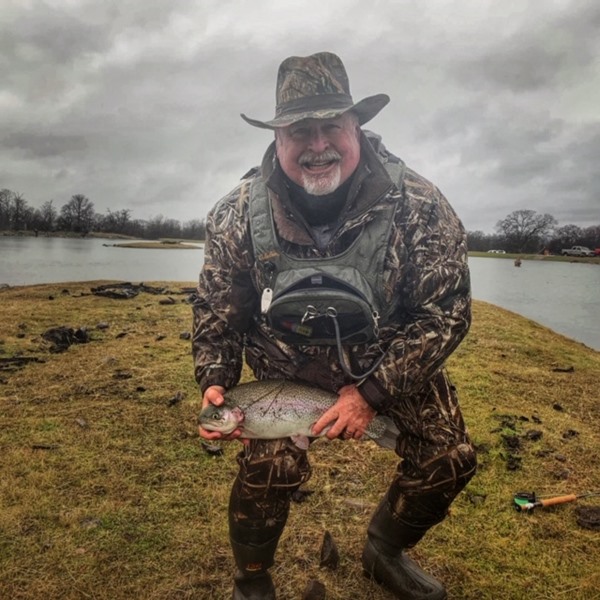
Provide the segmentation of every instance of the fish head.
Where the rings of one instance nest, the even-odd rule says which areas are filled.
[[[218,406],[210,404],[201,411],[199,418],[199,423],[203,429],[210,431],[216,431],[226,435],[232,432],[240,426],[244,419],[243,412],[237,407],[232,407],[225,404]]]

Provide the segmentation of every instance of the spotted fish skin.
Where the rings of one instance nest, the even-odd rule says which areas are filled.
[[[241,437],[251,439],[276,439],[290,437],[294,440],[315,437],[312,431],[312,426],[338,399],[337,395],[319,388],[283,380],[266,380],[241,384],[230,389],[224,394],[225,402],[220,406],[208,405],[200,414],[199,421],[204,429],[221,432],[226,435],[239,427],[242,431]],[[367,427],[365,437],[374,441],[383,447],[393,449],[399,432],[391,420],[383,416],[376,416]],[[320,437],[326,433],[327,429],[320,433]]]

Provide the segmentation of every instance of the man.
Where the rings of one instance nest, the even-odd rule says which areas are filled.
[[[203,405],[223,403],[223,393],[239,381],[243,354],[257,379],[285,379],[311,384],[338,393],[338,402],[313,425],[315,435],[331,424],[327,437],[360,438],[374,415],[382,413],[393,418],[400,431],[395,450],[402,459],[390,487],[371,520],[362,557],[364,571],[401,598],[435,599],[447,597],[442,584],[422,571],[406,554],[430,528],[445,518],[449,505],[475,473],[475,454],[467,434],[454,390],[442,366],[469,330],[470,320],[470,292],[465,233],[458,218],[438,189],[386,150],[378,137],[360,128],[390,101],[384,93],[353,103],[344,66],[336,55],[324,52],[306,57],[291,57],[282,62],[278,73],[276,118],[265,122],[242,116],[249,124],[274,131],[275,141],[267,150],[260,168],[250,172],[239,186],[217,204],[208,216],[205,258],[194,309],[193,348],[196,378],[203,394]],[[311,476],[306,452],[290,440],[245,440],[229,504],[230,539],[237,568],[234,581],[233,599],[276,598],[269,571],[289,512],[291,494]],[[288,312],[299,306],[300,313],[278,319],[275,306],[289,295]],[[240,429],[227,436],[199,429],[205,440],[239,438]],[[321,293],[327,297],[324,311],[317,307]],[[359,313],[369,293],[368,309]],[[318,287],[326,279],[336,284]]]

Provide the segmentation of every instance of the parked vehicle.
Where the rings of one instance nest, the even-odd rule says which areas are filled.
[[[486,252],[488,253],[504,254],[506,253],[504,250],[498,249],[491,249]]]
[[[594,251],[584,246],[573,246],[572,248],[566,249],[562,249],[561,254],[564,256],[580,256],[578,257],[594,256]]]
[[[600,248],[595,248],[594,253],[596,256],[600,256]]]

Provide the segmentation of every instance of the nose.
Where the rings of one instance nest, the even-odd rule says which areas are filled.
[[[321,153],[328,149],[329,145],[329,139],[323,132],[319,127],[315,127],[311,132],[309,143],[309,149],[316,153]]]

